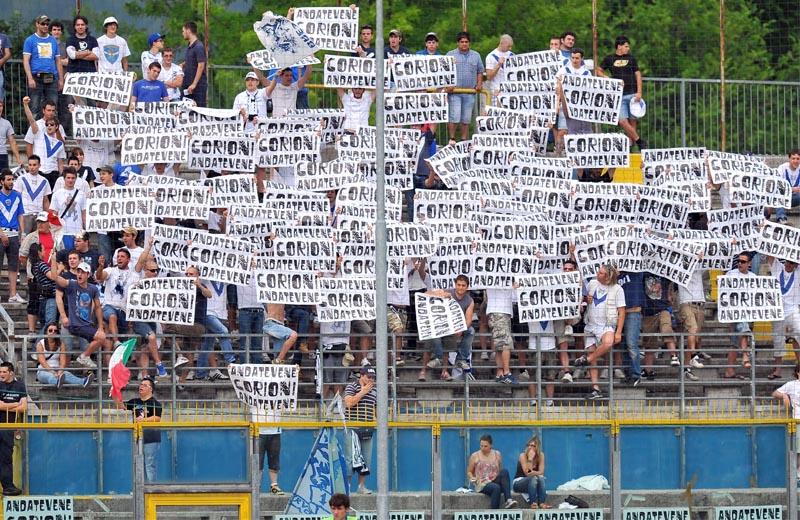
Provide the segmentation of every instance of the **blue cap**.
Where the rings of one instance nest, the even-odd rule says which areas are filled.
[[[148,39],[148,45],[151,47],[158,40],[162,40],[165,38],[160,33],[156,32],[150,35]]]

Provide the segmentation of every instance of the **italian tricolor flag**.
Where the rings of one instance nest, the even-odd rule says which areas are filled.
[[[111,385],[110,396],[117,400],[121,400],[122,396],[121,391],[128,383],[130,379],[130,370],[125,366],[130,358],[136,344],[136,339],[132,338],[123,343],[118,343],[110,359],[109,366],[109,370]]]

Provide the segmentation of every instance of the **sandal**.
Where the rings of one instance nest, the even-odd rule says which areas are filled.
[[[270,490],[271,494],[276,495],[283,495],[285,494],[283,490],[281,489],[277,483],[275,483],[271,485]]]
[[[742,357],[742,366],[747,369],[751,368],[751,363],[748,354],[743,354]]]
[[[539,505],[536,503],[532,503],[531,502],[530,509],[534,510],[539,509]]]

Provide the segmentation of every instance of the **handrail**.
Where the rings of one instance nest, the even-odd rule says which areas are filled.
[[[8,313],[3,305],[0,305],[0,320],[3,324],[0,328],[0,333],[3,337],[5,345],[7,359],[13,362],[15,359],[15,323]]]

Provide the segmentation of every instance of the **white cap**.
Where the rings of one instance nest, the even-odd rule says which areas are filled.
[[[103,25],[104,27],[109,24],[114,23],[118,24],[118,22],[116,18],[112,16],[111,16],[109,17],[108,17],[104,20]]]
[[[250,79],[254,79],[258,80],[258,77],[256,73],[252,71],[251,71],[247,73],[245,77],[245,80]]]
[[[39,222],[49,222],[49,213],[46,211],[39,211],[37,215],[36,221]]]
[[[87,273],[91,273],[91,268],[89,264],[85,262],[81,262],[77,267],[77,270],[83,271]]]
[[[637,118],[641,118],[645,115],[646,111],[646,102],[642,99],[637,102],[635,98],[631,98],[629,104],[629,110],[632,115]]]

